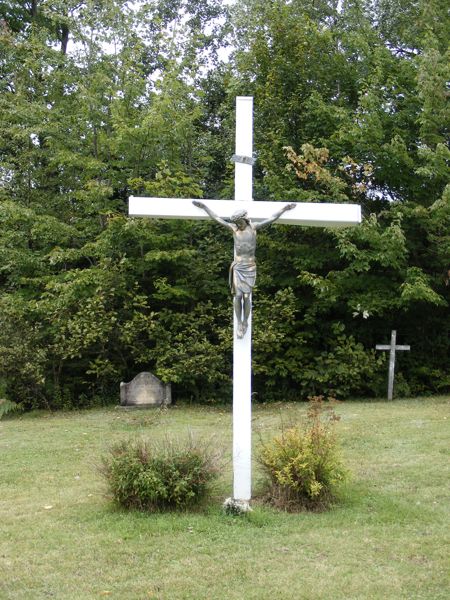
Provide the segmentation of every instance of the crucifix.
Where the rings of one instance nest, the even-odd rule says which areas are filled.
[[[254,253],[256,245],[256,230],[275,221],[283,224],[307,226],[340,227],[355,225],[361,222],[361,209],[359,205],[323,203],[290,203],[283,206],[279,202],[263,201],[253,201],[253,97],[236,97],[236,110],[235,153],[231,159],[235,164],[235,200],[208,200],[200,201],[192,199],[129,197],[129,216],[176,219],[205,219],[212,218],[230,229],[233,234],[235,245],[234,259],[230,271],[230,283],[234,295],[233,376],[233,501],[247,507],[251,497],[251,302],[251,293],[256,275],[256,266],[254,262]]]
[[[390,351],[389,362],[388,387],[388,399],[389,401],[393,399],[394,376],[395,370],[395,363],[396,351],[410,351],[410,345],[396,345],[396,330],[391,330],[391,341],[390,345],[376,345],[376,349],[379,350]]]

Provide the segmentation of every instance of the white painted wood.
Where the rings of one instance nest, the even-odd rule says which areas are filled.
[[[251,378],[252,374],[251,359],[251,347],[252,331],[250,314],[248,329],[242,340],[237,337],[237,319],[234,313],[233,344],[233,499],[245,502],[251,500]],[[236,142],[235,151],[236,155],[252,157],[253,147],[253,99],[246,97],[236,97]],[[252,164],[235,163],[235,200],[229,205],[224,206],[228,211],[231,207],[231,214],[245,204],[245,209],[253,215],[254,204],[252,200]]]
[[[277,223],[293,225],[314,226],[338,228],[359,224],[361,220],[361,206],[353,204],[311,203],[298,202],[294,209],[281,216]],[[131,196],[129,200],[129,215],[132,216],[171,219],[191,219],[208,220],[206,213],[199,208],[194,206],[191,199],[138,197]],[[283,206],[283,202],[263,201],[201,200],[220,217],[227,219],[237,210],[243,208],[247,211],[252,221],[256,222],[261,221],[270,217]],[[251,165],[240,165],[251,170]],[[245,192],[236,192],[237,195]],[[247,186],[245,180],[243,186]]]
[[[236,98],[236,118],[235,141],[235,154],[252,158],[253,148],[253,97],[245,97],[241,96]],[[252,192],[253,174],[252,164],[235,163],[235,201],[241,201],[252,200],[253,196]]]
[[[240,339],[236,336],[237,328],[237,318],[234,314],[233,370],[233,499],[241,501],[249,501],[251,497],[251,440],[252,436],[251,427],[251,378],[252,368],[251,364],[252,316],[250,315],[248,328],[244,337]]]

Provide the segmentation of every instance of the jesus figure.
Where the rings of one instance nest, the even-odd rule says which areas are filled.
[[[251,311],[251,296],[256,278],[256,262],[255,258],[256,244],[256,231],[274,222],[285,212],[296,207],[295,203],[288,204],[266,220],[256,223],[251,222],[245,210],[240,210],[233,214],[229,222],[221,218],[202,202],[194,200],[193,204],[204,211],[218,223],[232,231],[234,240],[234,260],[230,267],[229,279],[231,291],[234,297],[234,309],[237,319],[237,338],[243,338],[248,328],[248,321]]]

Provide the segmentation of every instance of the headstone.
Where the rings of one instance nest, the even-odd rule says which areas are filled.
[[[126,407],[139,407],[139,408],[171,405],[171,385],[163,383],[155,376],[148,372],[141,372],[129,383],[120,382],[120,405]]]

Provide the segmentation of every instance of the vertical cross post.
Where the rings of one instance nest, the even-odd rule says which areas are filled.
[[[393,398],[394,372],[395,374],[395,357],[396,335],[396,330],[391,330],[391,339],[389,361],[388,388],[388,400],[392,400]]]
[[[233,499],[243,501],[249,501],[251,497],[251,351],[252,315],[249,316],[247,331],[243,338],[237,338],[237,318],[233,311],[234,316],[233,355]],[[253,150],[253,97],[236,97],[236,123],[235,152],[238,157],[247,157],[251,159]],[[238,160],[235,165],[235,201],[252,201],[252,165],[250,160],[244,163]]]
[[[390,402],[393,398],[394,379],[395,371],[395,366],[396,350],[405,351],[411,350],[409,345],[396,345],[396,330],[391,330],[391,341],[390,345],[376,345],[376,350],[384,350],[390,352],[389,361],[388,388],[388,399]]]

